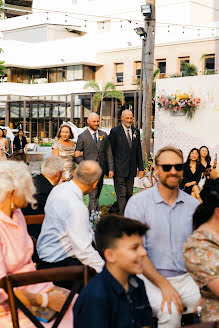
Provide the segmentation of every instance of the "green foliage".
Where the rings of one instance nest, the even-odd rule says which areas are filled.
[[[167,77],[172,78],[176,78],[181,77],[181,75],[177,73],[173,73],[175,74],[171,74]]]
[[[206,54],[202,54],[201,58],[200,56],[200,60],[201,62],[203,58],[204,59],[206,56]]]
[[[99,86],[97,82],[94,80],[90,80],[92,81],[87,82],[84,87],[84,89],[86,89],[91,88],[95,90],[95,92],[99,92],[101,91]]]
[[[181,66],[182,76],[197,76],[198,74],[198,69],[195,65],[188,63],[184,61],[182,61]]]
[[[5,62],[4,61],[0,61],[0,76],[5,76],[7,74],[7,70],[5,66],[4,65]],[[0,54],[4,51],[2,50],[4,49],[0,48]]]
[[[155,79],[160,72],[160,70],[158,67],[153,73],[153,81]]]
[[[122,103],[120,104],[124,105],[125,99],[124,94],[122,91],[116,90],[115,84],[111,82],[107,82],[102,91],[101,90],[101,89],[97,82],[93,80],[87,82],[84,87],[85,89],[90,88],[94,89],[95,91],[95,93],[92,98],[93,104],[96,112],[98,108],[100,103],[102,103],[103,100],[107,98],[113,98],[117,99]]]

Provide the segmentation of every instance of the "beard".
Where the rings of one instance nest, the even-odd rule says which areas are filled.
[[[171,175],[167,176],[165,179],[161,180],[160,178],[160,183],[166,187],[167,188],[171,190],[173,190],[177,188],[178,188],[178,187],[182,180],[182,177],[180,177],[177,175]],[[174,177],[178,178],[178,182],[174,184],[169,184],[168,182],[168,178],[170,177]]]

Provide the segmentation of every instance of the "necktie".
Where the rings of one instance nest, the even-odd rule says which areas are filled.
[[[127,137],[130,148],[132,147],[132,141],[130,136],[129,129],[127,129]]]
[[[96,131],[93,135],[95,143],[97,144],[98,141],[97,140]]]

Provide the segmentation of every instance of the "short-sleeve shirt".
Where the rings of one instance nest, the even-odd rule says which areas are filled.
[[[183,253],[186,267],[193,277],[199,286],[203,300],[202,303],[202,317],[203,321],[219,321],[219,298],[212,292],[207,288],[208,283],[215,279],[219,278],[219,241],[214,235],[207,231],[201,230],[203,231],[195,231],[187,240],[184,246]]]
[[[121,285],[104,266],[103,271],[94,277],[86,287],[80,294],[74,306],[74,328],[140,328],[144,326],[150,326],[152,319],[152,312],[146,293],[143,281],[134,275],[129,277],[129,290],[128,294]]]
[[[144,224],[148,225],[150,229],[145,232],[144,239],[144,246],[147,251],[148,256],[158,271],[165,277],[175,277],[186,273],[186,270],[183,259],[182,252],[185,241],[192,232],[192,225],[193,215],[198,205],[200,204],[198,200],[182,191],[183,190],[178,190],[178,197],[171,207],[161,196],[158,189],[158,185],[155,186],[144,191],[138,193],[130,198],[125,209],[125,216],[139,221]]]

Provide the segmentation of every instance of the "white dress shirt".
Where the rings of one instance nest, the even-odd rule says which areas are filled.
[[[123,128],[127,138],[128,140],[127,131],[129,131],[129,134],[132,141],[132,131],[131,126],[128,128],[122,123]]]
[[[95,131],[94,131],[89,128],[88,129],[94,141],[94,133],[96,133],[96,136],[98,142],[99,132],[98,134],[98,129]]]
[[[59,185],[54,187],[48,197],[45,207],[45,217],[37,244],[37,249],[40,259],[52,263],[63,260],[68,257],[76,258],[84,264],[94,268],[97,272],[101,272],[104,262],[97,251],[92,247],[92,236],[89,223],[89,211],[83,201],[83,194],[80,188],[72,181],[62,183]]]

